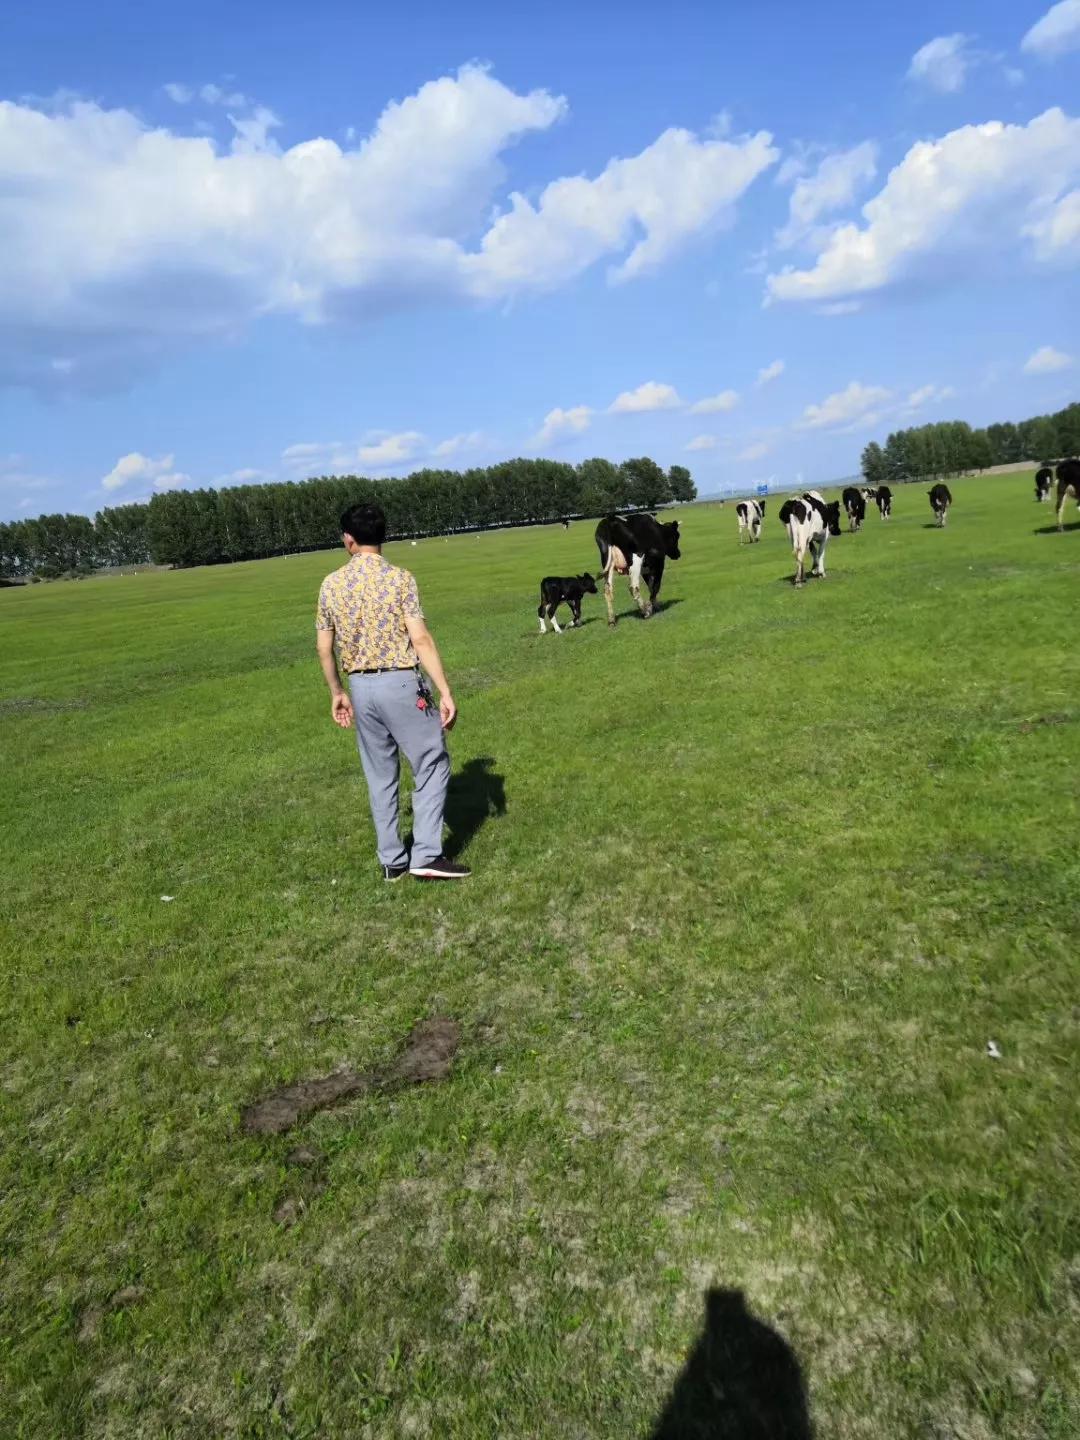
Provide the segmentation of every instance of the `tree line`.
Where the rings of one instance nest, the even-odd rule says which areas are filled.
[[[937,422],[890,433],[884,446],[870,442],[862,452],[861,469],[868,484],[897,483],[924,477],[935,478],[1011,463],[1051,461],[1080,452],[1080,403],[1073,403],[1055,413],[1036,416],[1016,423],[1004,422],[977,429],[961,421]]]
[[[0,576],[49,578],[87,574],[98,568],[150,563],[180,567],[246,560],[332,547],[340,541],[339,515],[351,503],[376,502],[387,512],[389,538],[410,538],[605,514],[615,509],[648,509],[696,498],[696,488],[687,468],[676,465],[665,471],[647,456],[616,463],[597,457],[576,465],[541,459],[514,459],[489,467],[458,471],[425,469],[400,479],[372,479],[356,476],[324,476],[302,481],[165,492],[144,503],[105,508],[93,517],[57,514],[0,524]]]

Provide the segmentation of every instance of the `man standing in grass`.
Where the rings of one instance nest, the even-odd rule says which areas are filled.
[[[471,872],[442,853],[443,817],[451,766],[444,735],[454,724],[457,712],[435,643],[425,623],[413,574],[386,561],[380,552],[386,536],[386,517],[379,505],[361,504],[348,508],[341,517],[342,539],[351,559],[322,582],[316,622],[318,655],[332,698],[332,719],[343,729],[355,724],[359,752],[366,780],[384,880],[397,881],[407,873],[426,881],[466,878]],[[398,826],[399,758],[403,750],[413,773],[414,840],[411,858],[402,843]],[[421,663],[440,693],[437,715],[419,667]],[[342,686],[339,669],[348,675],[349,694]]]

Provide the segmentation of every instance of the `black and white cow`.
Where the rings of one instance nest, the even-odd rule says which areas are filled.
[[[587,572],[577,577],[546,577],[541,581],[538,613],[541,634],[546,633],[545,617],[550,622],[555,633],[563,633],[555,617],[555,612],[561,603],[566,603],[570,608],[572,617],[571,628],[580,626],[581,604],[584,594],[598,594],[594,578]]]
[[[797,588],[804,584],[805,558],[808,549],[813,559],[812,576],[825,578],[825,552],[829,535],[840,535],[840,501],[826,502],[818,491],[808,491],[801,498],[784,501],[779,513],[779,520],[786,526],[797,563],[797,570],[794,582]]]
[[[599,549],[609,627],[616,624],[613,600],[613,581],[616,574],[627,574],[631,593],[645,619],[653,614],[667,559],[680,559],[678,521],[659,523],[654,515],[641,512],[624,517],[609,515],[598,523],[595,536]],[[643,579],[649,591],[648,601],[642,601],[639,588]]]
[[[873,494],[882,520],[887,520],[891,518],[892,492],[888,486],[882,485]]]
[[[930,503],[939,527],[944,527],[947,521],[948,510],[952,502],[951,492],[944,483],[938,482],[928,492]]]
[[[736,506],[736,512],[738,520],[739,544],[743,543],[744,535],[748,536],[751,543],[759,542],[765,510],[765,502],[754,499],[740,501]]]
[[[1070,457],[1060,462],[1056,467],[1057,489],[1057,507],[1056,514],[1058,531],[1063,530],[1063,517],[1066,501],[1070,493],[1080,505],[1080,459]]]
[[[860,487],[860,492],[867,504],[875,502],[877,491],[872,487],[864,486]]]
[[[866,506],[866,500],[860,489],[848,486],[842,491],[842,502],[849,521],[849,530],[853,533],[860,529],[865,518]]]
[[[1052,466],[1046,462],[1035,473],[1035,498],[1038,503],[1048,502],[1051,497],[1052,484],[1054,476]]]

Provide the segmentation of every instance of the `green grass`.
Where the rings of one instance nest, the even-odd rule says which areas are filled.
[[[894,520],[829,544],[829,578],[799,593],[773,501],[761,545],[739,551],[733,507],[686,510],[683,560],[668,570],[661,614],[608,631],[591,596],[580,632],[536,635],[538,577],[595,567],[591,524],[389,548],[415,571],[461,707],[454,768],[490,756],[507,800],[470,838],[474,879],[457,889],[380,883],[354,742],[333,727],[314,656],[313,602],[334,554],[0,592],[4,940],[0,1184],[0,1435],[7,1437],[622,1437],[647,1434],[700,1328],[706,1287],[734,1286],[799,1356],[821,1436],[1066,1437],[1079,1432],[1080,1282],[1077,1137],[1078,786],[1080,675],[1075,639],[1080,533],[1038,534],[1054,517],[1033,503],[1028,475],[956,482],[948,530],[932,531],[924,487],[898,490]],[[239,1107],[277,1082],[384,1060],[420,1016],[456,1015],[466,1038],[448,1082],[391,1096],[370,1095],[274,1141],[240,1136]],[[324,1185],[283,1162],[298,1140],[325,1150]],[[293,1226],[272,1217],[288,1199],[300,1204]]]

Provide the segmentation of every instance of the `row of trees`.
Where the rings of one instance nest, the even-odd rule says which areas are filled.
[[[87,573],[98,567],[147,563],[187,566],[253,559],[333,546],[339,539],[338,515],[352,502],[375,501],[386,510],[390,537],[403,538],[501,526],[541,523],[567,517],[600,515],[615,509],[649,508],[695,499],[697,493],[689,471],[680,465],[665,471],[647,456],[618,464],[597,457],[575,465],[547,460],[520,459],[466,471],[421,470],[403,479],[376,480],[352,476],[321,477],[305,481],[162,493],[146,503],[104,509],[91,521],[82,515],[54,515],[0,525],[0,575],[20,577]]]
[[[1018,423],[1004,422],[976,430],[963,421],[938,422],[891,433],[884,447],[873,441],[862,452],[861,471],[869,484],[896,483],[922,477],[936,477],[1005,464],[1050,460],[1080,452],[1080,403],[1073,403],[1057,413],[1033,417]]]

